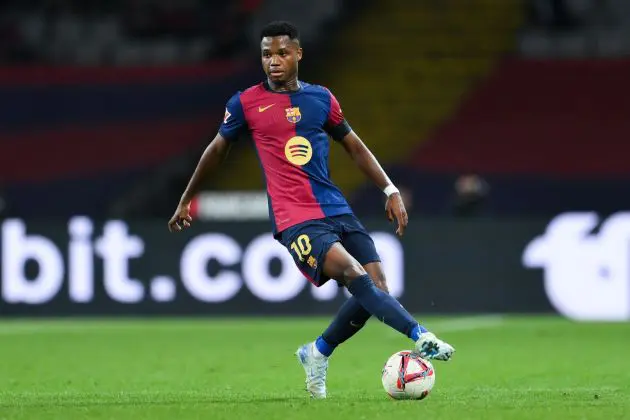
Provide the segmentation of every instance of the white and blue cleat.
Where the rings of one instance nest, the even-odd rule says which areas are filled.
[[[314,343],[308,343],[298,348],[296,355],[306,374],[306,389],[310,394],[312,398],[318,399],[322,399],[326,398],[326,378],[328,366],[328,358],[319,354],[315,354]]]
[[[439,339],[431,332],[422,333],[419,338],[415,343],[416,351],[422,358],[444,361],[450,360],[455,350],[451,345]]]

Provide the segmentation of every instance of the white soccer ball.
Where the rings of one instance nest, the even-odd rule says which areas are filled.
[[[420,400],[426,397],[434,386],[435,380],[435,371],[431,363],[409,350],[403,350],[392,355],[385,364],[382,371],[382,383],[385,390],[393,399],[413,399]]]

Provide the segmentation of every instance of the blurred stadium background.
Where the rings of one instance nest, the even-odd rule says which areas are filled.
[[[217,130],[229,95],[261,81],[258,29],[270,20],[288,19],[300,26],[305,54],[299,78],[328,86],[336,94],[352,127],[372,149],[402,191],[411,215],[407,235],[399,241],[383,217],[383,194],[365,180],[345,154],[333,145],[330,163],[333,176],[375,238],[385,264],[392,292],[415,313],[439,315],[502,314],[543,314],[583,321],[626,321],[630,319],[630,164],[630,2],[623,0],[320,0],[311,2],[290,0],[1,0],[0,5],[0,179],[1,263],[0,316],[48,317],[94,315],[331,315],[345,296],[332,284],[315,291],[293,266],[290,256],[270,237],[263,181],[251,144],[243,138],[194,204],[197,222],[183,235],[170,235],[165,226],[203,149]]]
[[[338,304],[320,305],[287,259],[280,257],[272,240],[262,240],[266,253],[251,264],[243,259],[255,239],[269,230],[263,182],[252,145],[243,138],[194,204],[199,223],[184,240],[168,235],[164,227],[205,145],[216,132],[227,99],[234,92],[262,80],[258,54],[258,29],[272,19],[290,19],[301,27],[306,54],[300,78],[329,86],[338,96],[350,122],[378,156],[404,194],[413,220],[400,252],[382,216],[383,194],[367,182],[341,149],[333,148],[330,163],[333,177],[350,199],[356,212],[378,235],[394,261],[387,265],[403,299],[417,310],[434,312],[554,311],[545,292],[544,270],[547,253],[525,262],[524,250],[557,217],[600,217],[582,236],[612,214],[630,208],[630,141],[630,6],[624,1],[557,0],[377,1],[323,0],[306,5],[283,0],[211,1],[124,1],[6,0],[1,3],[0,140],[3,235],[3,313],[107,313],[119,306],[107,304],[114,286],[103,288],[103,269],[114,261],[92,246],[111,221],[122,221],[128,237],[136,237],[140,245],[119,258],[130,262],[110,278],[115,285],[119,274],[137,280],[133,306],[121,305],[122,312],[262,313],[316,311],[328,313]],[[628,271],[618,265],[627,258],[626,237],[619,235],[607,260],[590,261],[598,267],[581,280],[584,300],[601,286],[629,288]],[[44,235],[55,260],[38,268],[27,235]],[[267,300],[249,289],[256,276],[291,292]],[[235,252],[223,257],[237,272],[233,282],[221,280],[223,271],[212,247],[230,247]],[[191,239],[212,244],[192,256],[194,268],[178,266]],[[564,235],[564,258],[576,257],[580,243],[573,224]],[[190,287],[224,290],[216,297],[190,296]],[[30,306],[25,293],[44,293],[47,303]],[[87,247],[84,253],[67,251],[73,237]],[[616,310],[630,318],[629,293]],[[547,282],[576,282],[569,276]],[[81,305],[71,305],[76,289]],[[321,292],[327,302],[336,291]],[[617,216],[610,223],[626,223]],[[480,299],[467,299],[473,291]]]

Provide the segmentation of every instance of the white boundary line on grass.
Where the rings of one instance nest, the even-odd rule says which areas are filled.
[[[93,323],[88,320],[74,320],[70,319],[57,321],[42,319],[42,322],[24,323],[17,321],[14,325],[11,321],[0,324],[0,336],[39,334],[68,333],[80,333],[91,330],[96,331],[135,331],[146,327],[136,323],[126,324],[124,322],[109,324],[100,320],[95,320]],[[476,316],[459,317],[435,321],[428,325],[429,329],[437,334],[444,332],[450,332],[467,331],[500,327],[506,322],[502,315],[480,315]],[[391,329],[391,336],[399,337],[399,333]],[[183,325],[176,327],[180,329],[186,327]]]
[[[530,392],[539,393],[567,393],[610,392],[617,392],[622,391],[621,387],[604,385],[599,387],[571,387],[563,386],[555,388],[553,387],[538,387],[534,386],[530,387],[503,387],[499,386],[495,387],[456,387],[458,386],[449,387],[449,391],[457,392],[462,391],[479,393],[506,394],[510,394]]]
[[[444,333],[471,331],[502,327],[505,323],[505,318],[501,315],[479,315],[477,316],[455,317],[457,318],[439,320],[426,325],[429,330],[439,336]],[[390,328],[389,334],[390,338],[400,338],[400,333]],[[422,320],[420,317],[419,321],[422,325]]]
[[[503,315],[481,315],[475,316],[461,317],[437,321],[428,326],[438,334],[440,331],[449,332],[467,331],[490,328],[496,328],[502,326],[505,322]]]

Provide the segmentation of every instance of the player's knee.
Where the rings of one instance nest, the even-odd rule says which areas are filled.
[[[372,280],[373,280],[377,288],[387,293],[389,293],[388,287],[387,284],[385,277],[381,274],[382,275],[377,275],[373,276]]]
[[[387,284],[386,277],[383,271],[381,263],[369,263],[365,268],[368,273],[372,279],[376,287],[384,292],[389,293],[388,285]]]
[[[364,268],[357,262],[353,261],[344,268],[343,273],[344,281],[349,282],[354,279],[367,274]]]

